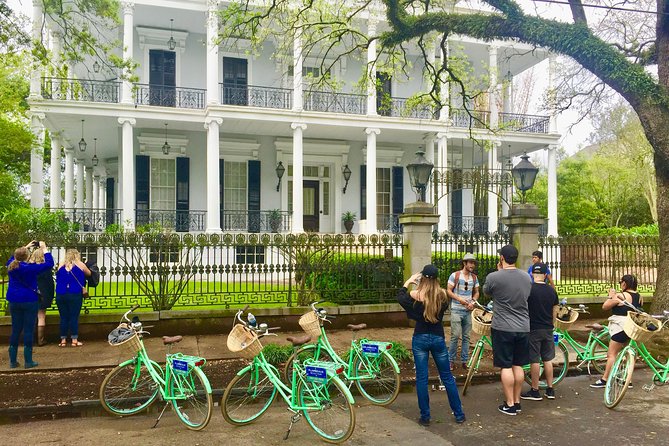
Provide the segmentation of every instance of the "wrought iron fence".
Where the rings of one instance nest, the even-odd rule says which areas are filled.
[[[490,124],[490,111],[482,111],[459,109],[450,109],[450,117],[455,127],[476,128],[487,128]]]
[[[292,228],[292,213],[285,211],[277,211],[227,210],[221,211],[221,226],[223,231],[258,232],[271,232],[275,233],[284,232],[290,232]]]
[[[148,84],[135,84],[135,103],[139,105],[146,105],[195,109],[205,109],[205,102],[206,90],[202,89],[160,85]]]
[[[306,90],[304,93],[304,109],[307,111],[313,111],[339,113],[354,114],[366,114],[366,103],[367,97],[363,95],[321,91]]]
[[[163,228],[174,230],[178,232],[204,231],[206,227],[206,211],[202,210],[167,210],[145,209],[136,209],[136,225],[139,226],[150,224],[156,224]]]
[[[42,77],[41,94],[44,99],[94,102],[115,103],[119,103],[120,82],[116,81],[103,81],[79,79],[48,77]]]
[[[391,98],[390,116],[397,117],[401,117],[419,119],[438,119],[436,108],[432,105],[426,104],[411,104],[408,98],[396,98]]]
[[[510,113],[500,113],[499,117],[501,129],[510,131],[534,133],[548,133],[549,129],[549,116],[544,116],[530,115]]]
[[[449,219],[450,232],[457,234],[472,234],[479,235],[488,233],[488,216],[451,216]]]
[[[90,296],[84,303],[84,312],[107,310],[118,312],[138,303],[150,308],[148,293],[139,289],[155,289],[154,301],[175,291],[181,277],[189,277],[181,292],[175,295],[174,309],[226,308],[243,305],[290,306],[313,300],[325,300],[341,304],[393,302],[397,288],[402,282],[403,243],[401,235],[380,235],[254,234],[140,234],[134,233],[90,234],[61,237],[53,235],[45,239],[57,263],[63,258],[66,248],[78,248],[84,258],[98,262],[102,278],[98,286],[89,290]],[[1,240],[0,248],[10,252],[17,246],[18,240]],[[140,288],[133,277],[140,277],[146,286]],[[7,282],[1,281],[0,292],[6,293]],[[6,309],[6,300],[0,300],[0,310]],[[55,306],[48,311],[56,312]]]
[[[221,103],[227,105],[239,105],[263,108],[292,109],[292,90],[288,89],[272,87],[256,86],[251,85],[245,86],[239,86],[235,85],[227,86],[221,82]]]
[[[121,209],[108,209],[104,208],[96,209],[70,208],[63,209],[56,209],[63,211],[67,220],[73,223],[76,231],[87,232],[102,232],[109,226],[113,224],[121,225]]]
[[[655,236],[628,236],[614,237],[585,235],[581,236],[539,237],[539,248],[543,253],[544,261],[548,263],[556,285],[556,289],[559,295],[605,296],[610,288],[618,288],[620,278],[625,274],[632,274],[638,279],[638,289],[641,293],[650,294],[654,293],[659,257],[659,238]]]

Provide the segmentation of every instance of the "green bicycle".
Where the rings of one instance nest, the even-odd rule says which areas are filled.
[[[205,428],[210,420],[213,409],[212,390],[209,381],[200,368],[207,362],[204,358],[184,355],[180,353],[170,354],[170,346],[182,340],[181,336],[163,337],[163,343],[168,346],[165,369],[149,358],[142,339],[143,335],[149,333],[142,329],[142,324],[136,316],[131,320],[127,317],[140,306],[135,305],[123,315],[119,327],[110,333],[110,344],[125,349],[134,356],[120,364],[109,373],[102,382],[99,393],[100,401],[105,410],[114,415],[123,416],[136,414],[146,409],[160,396],[166,403],[153,427],[158,424],[167,406],[171,403],[180,421],[192,430],[200,430]]]
[[[669,382],[669,360],[664,364],[660,362],[651,355],[644,344],[653,334],[661,330],[669,318],[669,311],[665,310],[662,315],[649,315],[625,301],[622,301],[636,313],[655,319],[655,331],[646,330],[639,327],[628,313],[628,319],[624,326],[624,330],[631,339],[628,345],[624,347],[617,356],[605,388],[604,401],[606,407],[612,409],[618,405],[624,396],[631,381],[637,354],[647,364],[653,375],[653,382],[649,385],[644,385],[644,390],[651,391],[657,386],[661,386]]]
[[[294,423],[303,415],[310,427],[325,441],[331,443],[340,443],[350,438],[355,426],[355,413],[352,405],[354,401],[349,390],[338,375],[344,369],[333,363],[313,360],[295,361],[288,386],[282,382],[277,368],[268,362],[264,356],[259,339],[272,334],[266,324],[253,325],[240,318],[246,308],[237,312],[234,325],[227,342],[228,348],[243,357],[251,359],[251,363],[239,371],[226,388],[220,404],[222,413],[226,421],[234,425],[246,425],[256,420],[266,412],[279,393],[293,414],[285,439],[287,439]],[[300,340],[293,339],[293,345],[300,345]]]
[[[366,324],[353,325],[349,324],[348,328],[353,331],[353,337],[346,361],[337,354],[328,339],[323,323],[335,317],[328,315],[326,309],[315,307],[321,302],[311,303],[311,311],[303,315],[300,319],[300,324],[310,337],[311,340],[315,339],[317,343],[304,345],[294,352],[286,363],[284,375],[288,381],[292,373],[293,364],[297,358],[303,359],[310,358],[336,363],[343,368],[343,377],[350,383],[354,383],[361,394],[373,404],[383,406],[391,404],[396,398],[400,389],[400,372],[398,364],[389,352],[393,343],[373,341],[365,339],[355,340],[355,332],[366,328]]]

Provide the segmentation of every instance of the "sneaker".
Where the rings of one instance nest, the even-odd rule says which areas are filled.
[[[590,384],[590,387],[593,388],[605,388],[606,386],[606,381],[602,379],[598,379],[595,383]]]
[[[455,420],[457,424],[461,424],[465,422],[466,421],[466,417],[463,415],[462,417],[458,418],[455,419]]]
[[[430,425],[430,420],[428,419],[419,418],[418,420],[418,424],[420,424],[422,426],[426,427]]]
[[[498,410],[502,413],[506,415],[510,415],[514,416],[518,413],[517,412],[515,405],[510,407],[505,403],[498,407]]]
[[[520,413],[522,412],[522,408],[520,403],[516,403],[515,402],[514,407],[516,411],[516,413]]]
[[[633,384],[630,380],[630,383],[628,385],[628,389],[629,389],[633,388]]]
[[[522,393],[521,394],[521,399],[539,401],[543,400],[541,395],[537,389],[532,389],[532,387],[529,391]]]
[[[555,393],[553,388],[551,387],[547,387],[549,388],[546,388],[544,396],[548,399],[555,399]]]

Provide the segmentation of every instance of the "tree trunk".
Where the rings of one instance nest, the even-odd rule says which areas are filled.
[[[656,153],[655,161],[657,188],[657,209],[659,232],[659,257],[657,273],[656,289],[653,302],[651,309],[653,313],[658,313],[663,310],[669,309],[669,163]]]

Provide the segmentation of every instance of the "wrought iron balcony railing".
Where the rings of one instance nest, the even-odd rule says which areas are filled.
[[[76,231],[89,232],[103,232],[109,226],[113,224],[121,225],[121,209],[104,209],[66,208],[64,209],[52,209],[55,211],[61,211],[65,214],[65,218],[73,224]]]
[[[501,129],[511,131],[533,133],[548,133],[549,129],[549,117],[545,116],[528,115],[511,113],[500,113],[499,117],[500,123],[499,125]]]
[[[120,82],[116,81],[103,81],[79,79],[60,78],[50,77],[42,77],[41,94],[44,99],[91,102],[115,103],[119,103]]]
[[[484,234],[488,232],[488,216],[453,216],[449,218],[450,232],[456,234],[470,233],[473,234]]]
[[[206,90],[202,89],[148,84],[135,84],[135,103],[138,105],[146,105],[194,109],[204,109],[206,102]]]
[[[292,217],[291,213],[286,211],[250,210],[223,210],[221,213],[221,228],[223,231],[258,232],[290,232],[292,228]]]
[[[158,224],[161,228],[172,229],[178,232],[204,231],[206,227],[206,211],[200,210],[166,210],[144,209],[136,209],[136,226],[151,224]]]
[[[511,171],[507,169],[488,169],[484,166],[471,169],[435,168],[433,172],[434,183],[446,185],[449,190],[456,190],[466,188],[472,188],[478,186],[482,186],[488,188],[495,186],[499,188],[510,187],[513,183]]]
[[[490,111],[482,111],[458,109],[450,109],[450,117],[455,127],[476,128],[487,128],[490,124]]]
[[[436,108],[432,105],[426,104],[411,105],[409,98],[398,98],[392,97],[391,101],[389,113],[383,113],[384,109],[384,104],[380,104],[379,109],[379,114],[386,116],[400,117],[418,119],[438,119]]]
[[[221,103],[225,105],[238,105],[265,108],[288,109],[292,109],[292,89],[247,85],[249,86],[227,86],[221,82],[220,86],[221,90]]]
[[[351,114],[366,114],[366,105],[367,97],[364,95],[344,93],[328,92],[322,91],[306,90],[304,93],[304,110],[312,111]]]

